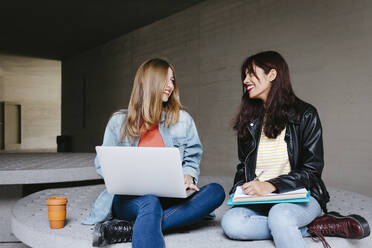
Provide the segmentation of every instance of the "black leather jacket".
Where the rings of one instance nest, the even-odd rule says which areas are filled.
[[[322,128],[316,108],[309,104],[297,99],[295,104],[289,112],[289,118],[286,128],[285,140],[287,144],[288,156],[291,168],[290,174],[285,175],[281,175],[268,181],[276,187],[276,193],[286,192],[297,188],[304,187],[310,190],[312,196],[318,201],[324,212],[327,212],[326,204],[329,200],[329,195],[321,178],[321,175],[324,164],[323,153]],[[237,170],[234,180],[234,185],[229,194],[235,191],[236,187],[254,179],[257,156],[257,149],[259,142],[262,125],[260,119],[256,119],[250,123],[249,130],[252,136],[243,140],[238,137],[238,155],[240,162],[237,166]]]

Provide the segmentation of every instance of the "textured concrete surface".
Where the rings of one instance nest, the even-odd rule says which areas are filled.
[[[20,184],[43,183],[69,182],[72,181],[80,181],[96,179],[100,179],[95,170],[94,165],[95,153],[0,153],[0,184]]]
[[[29,184],[51,183],[81,181],[90,180],[99,178],[94,168],[94,162],[95,154],[89,153],[4,153],[0,153],[0,238],[0,242],[17,240],[11,232],[10,223],[10,213],[13,205],[22,195],[22,185]]]
[[[47,248],[52,243],[54,248],[81,247],[91,247],[93,226],[84,226],[80,224],[82,220],[88,213],[97,195],[104,189],[104,184],[95,186],[46,190],[35,193],[19,200],[12,210],[12,230],[19,239],[26,244],[32,247]],[[196,226],[186,229],[181,232],[166,234],[165,237],[167,247],[182,247],[186,248],[203,247],[224,248],[229,247],[233,248],[238,247],[247,248],[274,247],[273,242],[269,240],[261,241],[233,241],[226,238],[223,234],[219,223],[223,214],[228,208],[225,203],[216,211],[217,219],[212,221],[203,221]],[[362,195],[336,189],[329,189],[332,199],[328,209],[339,211],[344,214],[353,213],[357,213],[363,215],[371,224],[372,220],[372,214],[370,210],[372,199]],[[67,196],[69,200],[67,207],[67,220],[66,225],[63,229],[53,230],[49,228],[47,213],[46,199],[53,195],[60,195]],[[370,247],[371,237],[361,240],[351,240],[336,238],[326,238],[332,247],[340,248],[353,247]],[[226,177],[200,177],[200,186],[212,182],[217,182],[224,186],[225,190],[229,189],[233,179]],[[309,237],[305,239],[307,247],[323,247],[320,243],[313,242]],[[131,243],[113,245],[109,247],[131,247]]]
[[[0,242],[7,242],[16,241],[18,240],[13,234],[11,231],[11,227],[10,222],[11,224],[11,217],[10,219],[11,214],[11,210],[14,204],[21,198],[22,198],[22,186],[20,185],[0,185]]]
[[[30,248],[30,247],[22,243],[17,243],[13,242],[15,243],[0,243],[0,248]]]

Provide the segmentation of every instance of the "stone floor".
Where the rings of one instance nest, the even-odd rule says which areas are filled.
[[[90,210],[92,204],[97,196],[103,189],[105,185],[99,185],[95,186],[87,186],[75,188],[66,188],[46,190],[35,193],[24,198],[18,201],[12,212],[12,225],[13,231],[18,238],[33,247],[49,248],[52,241],[55,248],[80,247],[78,248],[91,247],[92,226],[82,226],[80,223]],[[268,248],[274,248],[274,243],[270,240],[254,241],[237,241],[229,240],[224,236],[219,222],[223,214],[228,208],[225,203],[216,211],[217,219],[212,221],[203,221],[198,225],[190,229],[186,229],[182,232],[172,233],[165,235],[165,239],[167,247],[182,248]],[[343,214],[357,213],[363,216],[372,224],[372,213],[369,208],[372,204],[372,198],[355,193],[338,189],[330,188],[331,201],[328,206],[330,211],[338,211]],[[47,219],[47,209],[45,205],[45,200],[52,195],[62,195],[67,196],[69,200],[67,212],[68,218],[65,228],[56,230],[50,230]],[[352,240],[337,238],[326,238],[332,248],[347,248],[352,247],[363,248],[367,248],[371,247],[372,237],[370,236],[362,240]],[[231,184],[232,178],[216,177],[200,177],[200,184],[204,185],[211,182],[216,182],[222,184],[227,191]],[[321,243],[316,243],[309,238],[305,238],[306,247],[317,248],[322,248]],[[117,248],[131,247],[130,243],[120,244],[109,246]]]

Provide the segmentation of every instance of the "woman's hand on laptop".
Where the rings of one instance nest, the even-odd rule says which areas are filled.
[[[187,191],[187,189],[189,189],[196,190],[194,191],[199,191],[199,189],[194,183],[193,177],[190,175],[186,174],[185,176],[184,174],[184,183]]]

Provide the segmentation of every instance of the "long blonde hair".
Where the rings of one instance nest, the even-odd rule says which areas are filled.
[[[136,73],[133,87],[129,103],[127,116],[121,127],[122,134],[119,142],[123,141],[125,137],[128,137],[131,142],[134,143],[135,139],[139,137],[161,121],[163,110],[165,114],[165,125],[168,127],[178,122],[179,116],[179,111],[183,108],[180,102],[178,85],[177,85],[174,66],[164,59],[158,58],[154,58],[144,62],[139,68]],[[170,67],[173,72],[174,80],[174,89],[167,102],[162,102],[162,96],[167,83],[168,70]]]

